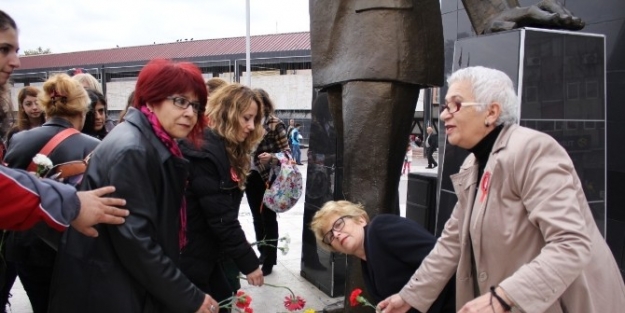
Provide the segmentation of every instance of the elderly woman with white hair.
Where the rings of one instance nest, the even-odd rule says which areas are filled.
[[[470,67],[454,72],[448,80],[449,86],[440,117],[444,124],[449,143],[470,151],[459,172],[451,177],[458,201],[436,245],[401,291],[378,304],[384,313],[405,312],[412,307],[426,312],[450,278],[456,273],[456,306],[460,313],[475,312],[576,312],[591,313],[621,312],[625,306],[625,288],[619,269],[611,252],[596,225],[572,162],[566,151],[550,135],[516,125],[518,118],[518,100],[509,77],[500,71],[482,67]]]

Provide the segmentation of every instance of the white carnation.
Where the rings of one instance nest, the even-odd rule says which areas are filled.
[[[36,165],[41,166],[47,169],[49,169],[53,167],[53,164],[51,160],[46,156],[42,154],[37,154],[33,159],[33,161]]]

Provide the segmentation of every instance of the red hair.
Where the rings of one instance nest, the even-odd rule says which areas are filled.
[[[147,63],[140,72],[137,81],[134,96],[133,107],[139,109],[148,103],[158,103],[175,94],[190,92],[194,93],[197,97],[201,105],[198,115],[198,119],[196,124],[188,136],[191,141],[197,143],[202,137],[202,133],[207,124],[204,114],[207,101],[207,91],[201,71],[196,65],[188,62],[175,63],[169,60],[161,59],[154,59]]]

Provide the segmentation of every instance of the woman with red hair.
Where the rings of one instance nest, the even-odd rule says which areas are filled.
[[[93,312],[216,312],[218,305],[214,299],[197,288],[178,270],[179,256],[186,244],[186,204],[184,196],[189,164],[183,157],[176,140],[186,138],[193,142],[199,139],[206,124],[203,116],[208,94],[199,68],[190,63],[175,63],[165,60],[152,60],[141,70],[137,80],[133,105],[126,114],[125,121],[112,130],[93,153],[82,183],[82,190],[112,185],[117,188],[112,196],[126,198],[126,206],[130,213],[123,225],[110,227],[99,225],[99,238],[87,237],[73,230],[67,232],[58,253],[49,312]]]

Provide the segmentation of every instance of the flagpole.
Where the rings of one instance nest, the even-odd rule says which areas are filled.
[[[246,85],[251,88],[251,68],[250,57],[251,53],[250,34],[250,0],[246,0],[246,70],[247,74],[246,81]]]

